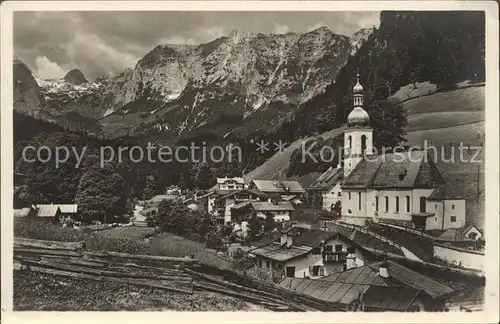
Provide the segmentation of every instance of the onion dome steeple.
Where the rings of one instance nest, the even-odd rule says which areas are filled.
[[[370,119],[368,114],[363,108],[363,98],[364,100],[363,92],[363,88],[359,80],[359,71],[357,77],[357,82],[353,89],[353,105],[354,107],[348,117],[348,126],[367,126]]]

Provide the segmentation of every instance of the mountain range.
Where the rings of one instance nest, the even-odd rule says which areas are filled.
[[[363,29],[349,37],[334,33],[324,26],[306,33],[268,34],[256,34],[236,31],[207,43],[198,45],[163,44],[157,46],[138,61],[134,69],[127,69],[116,77],[102,76],[90,82],[79,69],[70,70],[61,80],[42,80],[22,61],[14,61],[14,109],[23,114],[60,125],[68,129],[106,138],[132,136],[161,141],[175,141],[181,138],[209,134],[218,138],[233,136],[239,138],[279,127],[283,122],[294,118],[298,107],[324,91],[326,87],[333,83],[338,72],[372,32],[372,29]]]

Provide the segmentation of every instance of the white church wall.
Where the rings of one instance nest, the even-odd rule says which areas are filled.
[[[425,198],[429,197],[434,190],[435,189],[413,189],[412,194],[412,213],[419,213],[420,211],[420,197],[425,197]],[[425,211],[429,213],[429,210],[427,206],[430,202],[426,201],[425,205],[426,205]]]
[[[384,190],[377,190],[374,195],[373,200],[373,208],[375,213],[376,205],[376,200],[375,196],[378,197],[378,218],[386,218],[400,220],[411,220],[411,218],[412,190],[389,189]],[[410,205],[410,210],[408,213],[407,204],[407,196],[409,197]],[[398,197],[398,204],[396,201]],[[386,204],[386,198],[387,200],[387,207]]]
[[[445,230],[455,228],[461,228],[465,227],[465,199],[461,200],[445,200],[444,203],[445,208],[444,217],[444,222]]]

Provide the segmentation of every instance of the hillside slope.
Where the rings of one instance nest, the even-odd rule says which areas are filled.
[[[406,136],[408,142],[404,145],[423,146],[425,139],[431,145],[443,146],[451,143],[457,147],[461,141],[465,145],[479,145],[484,139],[484,87],[473,87],[441,93],[436,93],[425,97],[408,100],[403,105],[410,115],[408,119],[409,123],[408,127],[409,131]],[[256,168],[246,175],[246,180],[259,179],[266,179],[276,177],[280,171],[286,171],[293,151],[301,147],[302,143],[317,136],[312,136],[307,138],[296,140],[285,151],[276,154],[263,164]],[[318,135],[325,139],[329,139],[342,134],[344,128],[337,128]],[[429,114],[423,113],[434,107],[442,107],[442,111]]]

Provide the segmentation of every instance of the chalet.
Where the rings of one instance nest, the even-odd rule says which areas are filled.
[[[244,183],[244,179],[241,177],[236,177],[230,178],[227,177],[223,178],[217,178],[217,182],[216,187],[217,185],[217,190],[224,190],[228,191],[237,190],[243,190],[245,187]]]
[[[242,189],[228,193],[228,194],[216,196],[213,204],[213,208],[212,212],[224,223],[232,222],[232,213],[233,207],[240,205],[243,203],[249,203],[265,201],[267,200],[267,195],[255,190]]]
[[[366,251],[350,239],[339,233],[295,227],[282,233],[280,237],[265,245],[247,251],[255,256],[258,266],[262,268],[282,270],[287,277],[306,278],[311,278],[316,279],[348,269],[363,266],[366,254]]]
[[[61,214],[61,216],[60,221],[64,221],[70,219],[74,219],[78,212],[78,205],[76,204],[58,204],[56,205],[60,208]]]
[[[390,260],[365,265],[323,277],[317,280],[298,278],[285,278],[279,283],[281,287],[306,294],[328,302],[342,304],[347,309],[352,309],[351,305],[361,300],[361,309],[368,311],[444,311],[445,300],[454,293],[453,289],[431,278],[407,268]]]
[[[253,213],[255,213],[257,217],[266,218],[269,213],[273,215],[275,221],[279,222],[286,221],[290,221],[290,216],[294,209],[293,205],[287,201],[275,201],[271,199],[265,201],[259,201],[255,200],[251,201],[248,200],[237,204],[232,206],[230,210],[231,215],[231,219],[237,220],[239,221],[244,220],[248,220]]]

